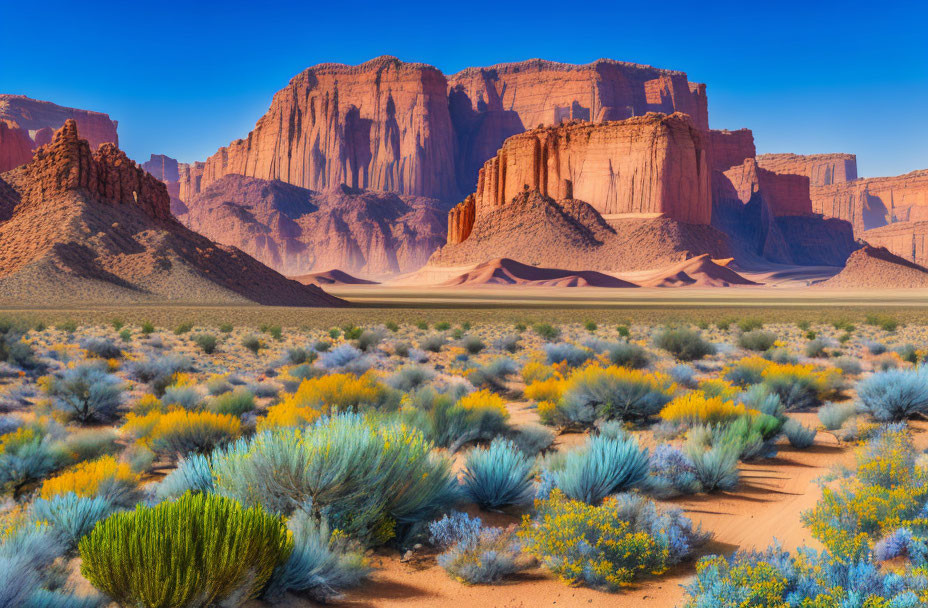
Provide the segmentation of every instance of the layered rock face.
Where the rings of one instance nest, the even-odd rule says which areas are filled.
[[[575,122],[537,129],[509,138],[495,157],[486,162],[479,173],[474,203],[477,216],[507,203],[523,190],[535,190],[556,200],[572,199],[585,201],[603,216],[624,215],[661,216],[692,224],[709,224],[711,217],[710,180],[704,138],[686,115],[650,113],[646,116],[598,124]]]
[[[689,113],[698,129],[709,128],[705,85],[690,83],[684,73],[607,60],[580,66],[538,60],[465,70],[448,79],[437,69],[423,64],[405,63],[393,57],[381,57],[357,66],[322,64],[305,70],[275,95],[270,108],[246,139],[234,141],[204,162],[180,169],[180,198],[185,201],[227,173],[285,182],[314,190],[344,185],[449,200],[472,190],[478,169],[496,152],[506,138],[539,125],[550,126],[569,120],[601,121],[619,120],[652,112]]]
[[[110,143],[118,147],[117,121],[111,120],[107,114],[59,106],[50,102],[35,100],[24,96],[0,94],[0,173],[30,161],[32,157],[31,151],[40,146],[49,143],[54,132],[70,119],[75,121],[83,138],[87,140],[91,149],[96,150],[102,143]],[[29,149],[28,157],[23,151],[27,144]]]
[[[697,129],[708,130],[708,108],[705,85],[689,82],[685,73],[604,59],[583,66],[533,59],[527,61],[466,69],[449,77],[451,111],[458,142],[458,174],[460,189],[465,192],[471,190],[476,172],[509,136],[540,126],[552,126],[571,120],[598,122],[622,120],[652,112],[670,114],[681,112],[691,116]]]
[[[444,243],[444,214],[435,200],[392,193],[355,190],[344,186],[335,190],[316,192],[283,183],[229,174],[207,187],[187,204],[189,211],[177,216],[186,226],[218,242],[235,246],[282,273],[293,276],[336,268],[362,276],[377,276],[412,271],[423,265],[434,250]]]
[[[839,153],[833,154],[801,155],[788,153],[784,154],[764,154],[757,157],[758,164],[765,169],[780,174],[800,175],[809,177],[811,187],[824,186],[857,180],[857,172],[856,155]]]
[[[228,173],[270,180],[279,180],[307,189],[324,189],[341,185],[445,199],[456,195],[453,133],[448,106],[446,78],[439,70],[423,64],[404,63],[392,57],[381,57],[357,66],[323,64],[310,68],[293,78],[287,86],[275,95],[269,109],[246,139],[235,141],[212,156],[200,167],[186,174],[179,193],[185,202],[202,189]]]
[[[160,180],[166,183],[178,182],[180,178],[179,169],[179,164],[177,160],[162,154],[151,154],[150,160],[141,164],[142,168]]]
[[[883,247],[905,260],[921,265],[928,265],[928,221],[905,221],[894,223],[881,227],[863,231],[859,236],[866,242],[877,247]]]
[[[112,143],[103,144],[93,154],[87,141],[79,138],[77,122],[69,118],[48,144],[37,149],[32,162],[0,175],[0,301],[20,303],[132,302],[253,303],[284,305],[339,305],[343,303],[318,289],[290,281],[235,248],[224,248],[182,226],[171,215],[167,187],[132,161]]]
[[[858,236],[862,231],[898,222],[928,220],[928,170],[922,170],[894,177],[867,178],[815,188],[812,193],[813,208],[817,212],[829,217],[844,219],[852,223]]]

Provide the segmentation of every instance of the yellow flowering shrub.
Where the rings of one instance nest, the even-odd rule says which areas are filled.
[[[536,381],[526,387],[524,391],[524,396],[528,399],[539,402],[550,402],[555,403],[560,400],[563,389],[563,380],[553,376],[543,380]]]
[[[698,388],[706,397],[717,397],[727,401],[733,400],[740,395],[741,390],[727,381],[722,379],[708,379],[699,383]]]
[[[194,412],[178,408],[165,413],[153,411],[145,415],[129,414],[122,429],[126,433],[154,451],[174,457],[182,456],[188,452],[207,453],[217,446],[240,437],[241,431],[241,421],[232,415],[215,413],[208,411]]]
[[[661,410],[660,417],[665,420],[690,426],[703,423],[710,424],[717,424],[731,421],[741,417],[758,415],[759,411],[747,409],[743,404],[717,397],[707,397],[703,392],[695,391],[676,398]]]
[[[552,378],[555,374],[554,368],[540,361],[534,360],[526,363],[522,369],[522,378],[527,385]]]
[[[548,499],[536,501],[536,516],[524,515],[520,534],[526,551],[540,560],[542,564],[567,583],[574,585],[584,584],[614,591],[644,576],[661,574],[666,570],[670,556],[668,544],[644,531],[636,531],[624,517],[615,496],[606,498],[600,506],[592,506],[581,501],[569,500],[560,490],[554,489]]]
[[[292,401],[295,405],[304,406],[309,406],[326,411],[333,409],[343,410],[354,407],[376,406],[382,401],[387,390],[376,381],[373,373],[369,372],[359,377],[353,374],[347,373],[330,374],[314,378],[303,380],[294,394],[283,394],[282,401]]]
[[[132,411],[136,414],[142,416],[154,411],[163,411],[163,404],[159,398],[152,394],[146,394],[140,397],[132,407]]]
[[[96,460],[81,463],[64,471],[56,476],[45,480],[42,484],[40,491],[41,498],[48,499],[55,496],[72,492],[82,497],[104,496],[112,499],[117,495],[135,489],[140,481],[140,477],[132,471],[128,463],[117,462],[112,456],[105,456]]]
[[[498,395],[488,390],[484,390],[476,391],[466,395],[457,402],[456,406],[467,412],[488,412],[501,417],[504,421],[509,419],[509,413],[504,400]]]
[[[310,406],[299,405],[295,399],[287,399],[268,408],[267,415],[258,420],[257,429],[261,431],[283,428],[305,426],[315,421],[321,415],[321,411]]]

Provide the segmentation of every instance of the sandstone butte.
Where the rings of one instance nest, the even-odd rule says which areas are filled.
[[[804,155],[788,153],[779,154],[764,154],[757,156],[757,162],[763,168],[775,173],[784,174],[804,175],[810,179],[810,187],[824,186],[856,180],[858,176],[857,169],[856,155],[843,153]]]
[[[18,95],[0,94],[0,173],[32,161],[32,151],[42,145],[49,143],[55,130],[59,129],[68,119],[74,119],[82,135],[89,143],[92,150],[96,150],[101,144],[110,143],[118,146],[117,121],[111,120],[107,114],[59,106],[51,102],[41,101]]]
[[[478,168],[493,155],[507,137],[541,125],[555,125],[568,118],[599,122],[643,115],[649,111],[684,112],[693,117],[698,128],[709,127],[705,85],[688,82],[685,73],[602,59],[588,65],[571,65],[538,60],[468,69],[448,78],[434,67],[383,56],[357,66],[322,64],[309,68],[292,79],[273,99],[270,108],[247,137],[233,142],[202,162],[180,166],[179,198],[185,201],[224,175],[235,174],[285,182],[315,191],[341,185],[452,201],[472,190]]]
[[[77,121],[68,118],[47,144],[37,148],[32,161],[0,176],[0,300],[19,303],[175,301],[213,303],[227,302],[290,305],[339,305],[343,302],[317,289],[287,279],[234,248],[222,247],[182,226],[172,215],[166,186],[129,159],[114,143],[104,143],[93,153],[87,140],[79,139]]]

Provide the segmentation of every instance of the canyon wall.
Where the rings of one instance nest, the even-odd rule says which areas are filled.
[[[859,236],[868,243],[877,247],[884,247],[894,254],[907,260],[923,266],[928,265],[928,221],[903,221],[863,231]]]
[[[497,156],[487,161],[479,173],[474,200],[476,215],[506,204],[523,190],[535,190],[556,200],[572,199],[585,201],[602,215],[660,215],[686,223],[709,224],[711,217],[710,181],[704,137],[687,115],[650,113],[646,116],[605,123],[571,122],[552,127],[539,128],[507,139]]]
[[[447,199],[456,195],[453,133],[447,99],[447,82],[441,71],[423,64],[405,63],[391,57],[381,57],[360,65],[322,64],[305,70],[274,96],[270,108],[247,137],[222,148],[204,162],[182,172],[181,198],[185,201],[226,174],[236,174],[270,180],[279,180],[304,188],[320,190],[340,185]]]
[[[829,217],[836,217],[851,222],[857,234],[895,222],[916,221],[928,219],[928,170],[920,170],[903,175],[891,177],[866,178],[814,188],[812,192],[813,207],[815,211]]]
[[[809,178],[811,186],[824,186],[856,180],[857,172],[856,155],[840,153],[832,154],[802,155],[787,153],[785,154],[765,154],[757,156],[757,162],[764,169],[780,174],[789,174],[805,176]]]
[[[32,160],[32,150],[50,142],[55,131],[64,125],[65,121],[70,119],[75,121],[83,139],[87,140],[92,150],[96,150],[102,143],[109,143],[118,146],[117,121],[111,120],[107,114],[65,107],[50,102],[35,100],[24,96],[0,94],[0,172],[6,171]],[[28,145],[28,156],[25,150]]]

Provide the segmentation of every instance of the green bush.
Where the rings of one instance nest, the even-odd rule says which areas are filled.
[[[124,384],[115,376],[105,372],[99,363],[82,363],[67,369],[59,376],[51,377],[46,385],[46,389],[56,408],[62,411],[69,418],[83,424],[94,422],[107,422],[117,417],[118,409],[122,402]]]
[[[260,338],[252,334],[245,337],[242,341],[242,346],[249,350],[253,353],[257,355],[260,350],[264,347],[264,345]]]
[[[657,335],[654,340],[657,347],[667,351],[680,360],[687,361],[700,359],[715,352],[715,347],[704,340],[699,332],[685,328],[667,328]]]
[[[755,330],[743,333],[739,337],[739,345],[743,348],[754,351],[762,352],[771,348],[777,340],[776,335],[772,333],[759,330]]]
[[[534,332],[546,341],[552,341],[557,340],[561,333],[560,329],[548,323],[538,323],[533,326]]]
[[[749,319],[744,319],[738,322],[738,326],[740,330],[744,333],[746,333],[761,329],[762,329],[764,325],[762,321],[758,319],[748,318]]]
[[[233,331],[234,327],[232,324],[228,323],[224,323],[219,325],[219,331],[222,333],[230,333]]]
[[[142,334],[146,335],[150,335],[155,331],[155,327],[152,323],[145,321],[147,322],[143,322],[140,329]]]
[[[193,327],[193,323],[189,322],[183,322],[176,327],[174,331],[175,335],[182,335],[191,331]]]
[[[195,338],[195,342],[205,354],[211,354],[215,351],[218,341],[215,335],[209,334],[198,334]]]
[[[239,606],[259,595],[276,567],[287,560],[293,548],[293,541],[283,521],[258,507],[246,509],[234,500],[208,494],[186,494],[176,501],[162,503],[154,507],[138,506],[134,511],[115,514],[101,521],[79,544],[82,575],[96,587],[121,605],[148,608],[206,608],[212,606]]]

